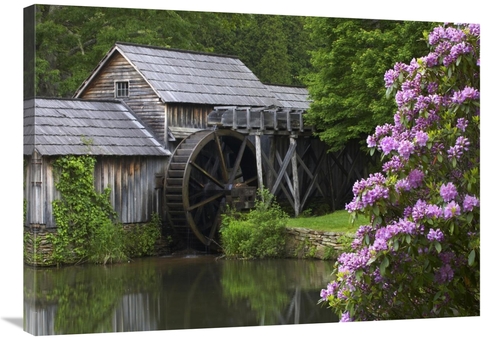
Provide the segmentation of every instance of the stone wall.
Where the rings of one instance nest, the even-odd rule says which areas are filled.
[[[53,245],[50,239],[50,235],[56,231],[46,229],[42,226],[33,226],[30,228],[24,227],[24,246],[23,253],[24,261],[26,264],[38,266],[49,266],[54,264],[51,261],[53,249]]]
[[[286,257],[301,258],[314,258],[323,260],[336,258],[342,251],[343,245],[347,240],[352,238],[354,235],[345,233],[320,231],[304,228],[290,228],[286,227],[286,245],[285,249],[286,253]]]

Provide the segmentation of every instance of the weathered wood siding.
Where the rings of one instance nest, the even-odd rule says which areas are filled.
[[[170,127],[195,128],[198,129],[207,129],[207,117],[209,113],[213,111],[214,107],[213,105],[184,104],[170,103],[167,106],[167,125]]]
[[[151,87],[144,79],[121,54],[115,53],[98,75],[90,83],[80,97],[86,99],[115,99],[115,90],[114,86],[116,81],[129,81],[129,98],[121,98],[135,113],[152,130],[158,140],[165,145],[165,107]]]
[[[102,191],[107,185],[111,186],[111,202],[117,212],[122,223],[137,223],[149,221],[153,212],[161,214],[163,184],[160,179],[163,175],[167,160],[166,158],[138,157],[107,157],[97,164],[95,168],[95,182],[97,190]]]
[[[121,223],[139,223],[148,222],[154,212],[161,215],[162,195],[162,184],[160,179],[163,174],[167,159],[162,157],[153,157],[136,156],[132,157],[98,157],[94,171],[96,191],[101,192],[109,185],[111,189],[110,199]],[[60,194],[55,187],[55,177],[53,165],[55,157],[47,157],[39,158],[31,156],[25,158],[26,163],[25,176],[24,196],[27,201],[27,208],[25,226],[41,225],[47,228],[55,228],[55,223],[52,211],[52,201],[60,198]]]

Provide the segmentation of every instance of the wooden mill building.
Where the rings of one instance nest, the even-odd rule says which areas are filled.
[[[312,128],[303,125],[303,117],[309,106],[307,89],[299,87],[264,84],[236,57],[123,43],[116,43],[78,89],[72,99],[38,98],[26,100],[24,104],[24,141],[25,179],[24,194],[26,205],[25,231],[32,234],[55,231],[55,224],[51,209],[52,201],[59,197],[55,187],[52,163],[55,158],[65,155],[91,154],[96,156],[95,187],[101,192],[106,186],[111,186],[111,202],[123,224],[148,223],[153,212],[165,217],[165,189],[169,191],[168,174],[179,170],[172,169],[176,147],[188,137],[217,129],[231,130],[245,136],[245,143],[257,149],[258,185],[270,188],[273,194],[288,200],[297,215],[303,210],[309,198],[316,195],[331,199],[331,205],[339,207],[357,178],[361,178],[365,161],[356,148],[349,147],[336,154],[326,154],[326,148],[313,134]]]
[[[75,98],[94,99],[119,99],[124,101],[152,130],[158,140],[172,151],[177,141],[194,132],[208,128],[207,115],[217,106],[240,106],[261,107],[282,105],[272,92],[236,57],[121,43],[117,43],[107,54],[89,77],[76,92]]]

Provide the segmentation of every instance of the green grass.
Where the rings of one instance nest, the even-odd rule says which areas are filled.
[[[344,232],[352,233],[356,232],[359,226],[362,225],[369,224],[369,220],[363,216],[359,216],[357,220],[352,224],[349,222],[350,218],[350,214],[344,210],[339,210],[329,214],[321,216],[289,218],[287,225],[289,227],[302,228],[306,228],[321,231]]]

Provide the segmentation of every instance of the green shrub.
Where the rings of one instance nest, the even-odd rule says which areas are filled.
[[[102,223],[94,232],[89,244],[89,248],[88,252],[89,256],[89,261],[93,263],[101,263],[103,264],[117,262],[121,262],[127,259],[123,245],[124,232],[121,224],[110,221],[107,223]]]
[[[276,202],[274,196],[270,194],[268,189],[259,190],[254,208],[247,213],[237,213],[231,210],[223,214],[221,227],[220,231],[222,244],[225,255],[229,257],[254,258],[278,257],[283,254],[285,246],[285,229],[288,216]]]
[[[154,254],[155,244],[161,236],[161,220],[158,214],[154,213],[152,215],[151,221],[145,225],[136,225],[125,233],[125,248],[129,257],[133,257],[150,256]]]

